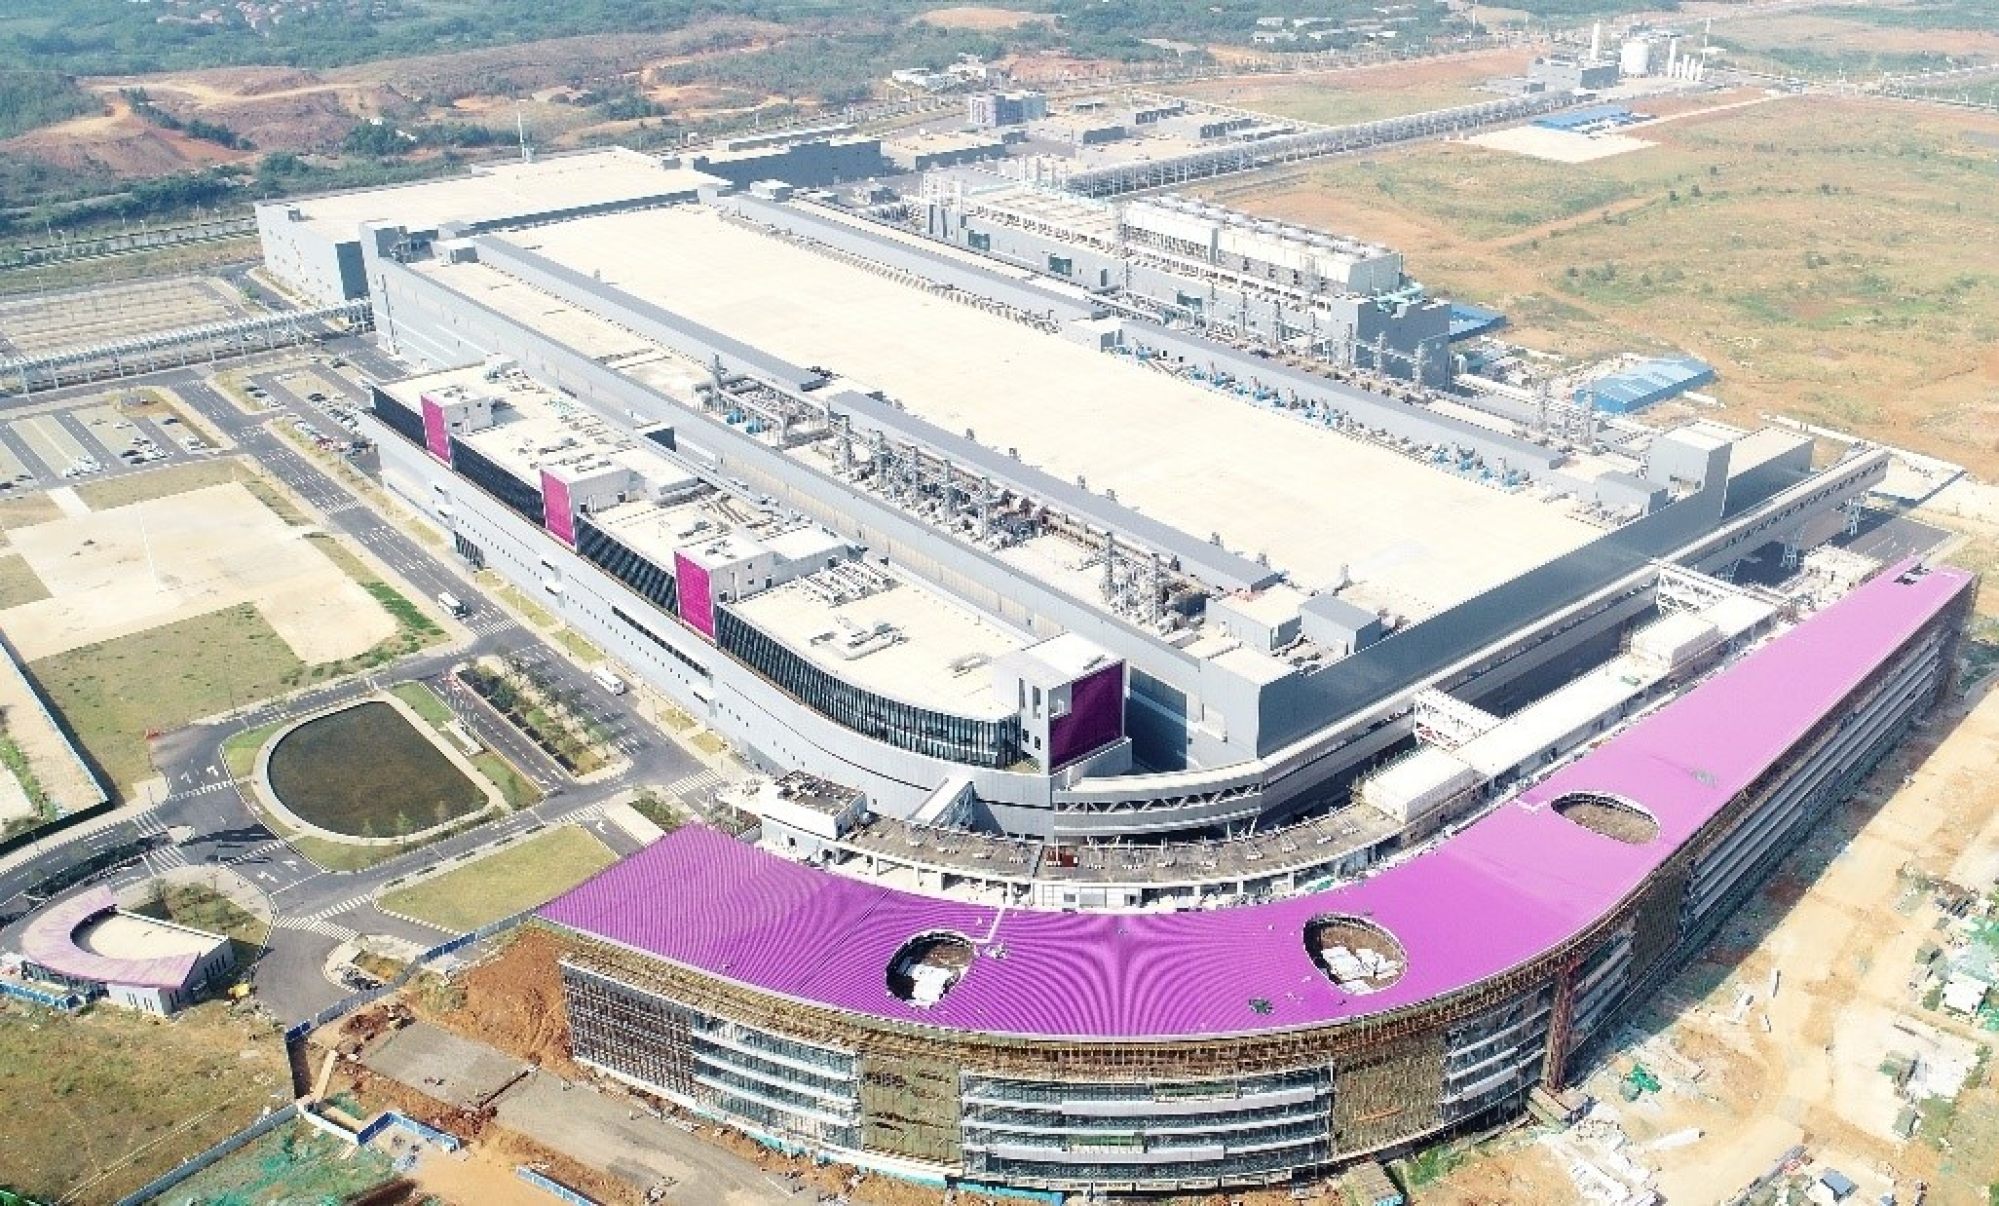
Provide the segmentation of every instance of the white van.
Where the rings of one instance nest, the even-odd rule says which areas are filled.
[[[600,667],[593,671],[592,677],[600,686],[613,695],[622,695],[629,689],[625,681],[606,667]]]
[[[440,592],[436,597],[436,602],[450,615],[456,618],[461,618],[469,614],[470,609],[466,604],[453,594],[449,592]]]

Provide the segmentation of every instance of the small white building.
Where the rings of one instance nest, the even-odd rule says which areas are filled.
[[[23,929],[20,942],[24,969],[37,979],[104,996],[116,1004],[163,1016],[187,1007],[225,980],[236,964],[228,937],[121,910],[109,889],[98,887],[81,892],[46,908]]]

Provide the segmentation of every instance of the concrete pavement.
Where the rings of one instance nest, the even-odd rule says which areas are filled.
[[[370,676],[322,687],[163,736],[154,751],[169,794],[50,840],[0,865],[0,919],[32,905],[24,891],[94,851],[150,838],[161,847],[100,879],[118,887],[176,867],[227,866],[270,900],[277,927],[255,974],[260,995],[282,1017],[304,1017],[343,995],[320,971],[328,953],[354,932],[393,934],[429,947],[449,936],[378,912],[369,901],[385,884],[503,837],[569,821],[598,823],[605,802],[638,784],[706,786],[712,776],[704,762],[643,721],[626,697],[609,697],[559,651],[492,601],[463,568],[389,524],[338,476],[297,450],[270,428],[287,414],[314,410],[273,368],[251,376],[280,405],[267,413],[247,416],[193,369],[165,371],[130,383],[166,388],[317,511],[326,527],[358,541],[411,589],[428,596],[446,591],[475,605],[469,639],[452,648],[426,653]],[[231,734],[357,698],[382,684],[414,678],[429,681],[473,733],[542,784],[548,795],[533,807],[358,872],[329,873],[300,856],[263,825],[222,763],[221,744]],[[581,786],[449,678],[452,663],[489,654],[527,659],[582,701],[631,764],[615,777]],[[340,339],[323,346],[321,354],[340,357],[384,377],[403,371],[357,339]],[[102,391],[101,385],[36,395],[36,409]],[[340,379],[315,371],[313,385],[330,394]],[[614,827],[601,827],[599,835],[624,851]]]

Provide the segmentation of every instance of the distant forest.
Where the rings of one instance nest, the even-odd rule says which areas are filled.
[[[77,85],[73,79],[53,71],[0,68],[0,139],[35,128],[102,110],[102,102]]]
[[[757,19],[834,35],[894,31],[926,9],[948,7],[947,0],[518,0],[269,0],[282,19],[253,30],[235,8],[190,0],[39,0],[0,9],[0,61],[27,62],[69,74],[129,74],[247,64],[326,67],[587,34],[663,32],[722,17]],[[1119,58],[1161,54],[1143,39],[1247,42],[1261,16],[1375,17],[1386,5],[1366,0],[1020,0],[1001,6],[1056,15],[1059,21],[988,34],[988,41],[1033,45],[1059,44],[1078,53]],[[1413,18],[1412,35],[1441,25],[1445,10],[1439,0],[1415,0],[1394,15]],[[1517,7],[1558,10],[1614,7],[1605,0],[1519,0]],[[219,20],[202,20],[198,14],[220,10]]]

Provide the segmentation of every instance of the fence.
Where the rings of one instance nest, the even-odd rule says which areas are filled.
[[[117,1206],[136,1206],[154,1200],[173,1187],[278,1126],[299,1117],[300,1109],[296,1103],[289,1103],[283,1107],[266,1115],[118,1201]]]
[[[527,1166],[516,1166],[516,1175],[522,1180],[574,1206],[599,1206],[596,1201],[565,1185]]]
[[[357,992],[288,1027],[283,1035],[288,1048],[314,1030],[400,990],[429,962],[509,930],[532,916],[535,910],[529,909],[491,923],[427,949],[411,960],[397,976],[378,987]],[[297,1086],[299,1092],[305,1092],[304,1086]]]
[[[87,997],[80,992],[46,990],[8,979],[0,979],[0,995],[11,996],[43,1007],[65,1012],[74,1012],[87,1004]]]

